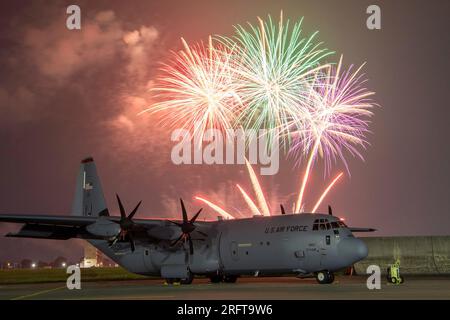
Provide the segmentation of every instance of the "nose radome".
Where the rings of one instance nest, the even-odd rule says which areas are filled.
[[[338,251],[341,256],[347,259],[353,263],[361,260],[367,257],[368,253],[368,249],[366,245],[362,240],[355,238],[348,238],[340,241],[338,245]]]
[[[355,243],[356,249],[355,251],[358,257],[358,260],[362,260],[367,257],[368,253],[368,249],[366,244],[360,239],[353,239],[357,241],[357,243]]]

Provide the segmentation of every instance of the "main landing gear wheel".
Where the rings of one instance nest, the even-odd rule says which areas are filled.
[[[194,275],[191,273],[189,273],[187,278],[183,279],[177,278],[166,278],[165,280],[166,284],[172,285],[175,284],[187,285],[192,283],[194,278]]]
[[[180,283],[183,285],[191,284],[193,282],[194,276],[190,271],[188,274],[188,277],[184,279],[181,279]]]
[[[222,282],[223,278],[221,275],[214,275],[210,276],[210,279],[211,283],[218,283]]]
[[[316,279],[319,284],[331,284],[334,280],[334,275],[332,272],[326,271],[320,271],[316,273]]]
[[[237,280],[237,276],[233,275],[228,275],[230,276],[225,276],[223,280],[226,283],[235,283]]]
[[[179,281],[179,279],[173,278],[166,278],[165,281],[167,284],[174,284],[174,283]]]

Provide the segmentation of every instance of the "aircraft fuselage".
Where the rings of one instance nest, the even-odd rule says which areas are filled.
[[[340,219],[332,216],[320,214],[293,214],[268,217],[256,217],[247,219],[216,221],[218,222],[198,222],[199,225],[208,225],[208,237],[203,241],[194,241],[194,254],[190,255],[187,249],[183,249],[183,243],[174,249],[167,240],[156,243],[137,243],[135,252],[131,253],[126,243],[109,248],[107,241],[97,240],[90,242],[119,264],[131,272],[145,275],[164,276],[165,270],[172,272],[187,269],[194,274],[215,274],[232,275],[255,274],[263,275],[274,274],[308,274],[323,270],[334,271],[347,267],[367,256],[367,248],[362,241],[354,237],[350,231],[344,226],[335,227]],[[317,227],[313,231],[315,220]],[[335,228],[331,227],[334,221]]]

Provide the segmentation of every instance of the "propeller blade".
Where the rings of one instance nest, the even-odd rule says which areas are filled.
[[[134,252],[135,250],[135,244],[133,239],[131,235],[129,235],[129,240],[131,248],[131,251]]]
[[[285,210],[282,204],[280,204],[281,212],[282,215],[286,214]]]
[[[170,244],[172,245],[170,246],[173,246],[179,242],[181,240],[184,235],[185,234],[181,234],[179,238],[178,238]]]
[[[203,236],[206,237],[207,237],[209,236],[205,233],[201,231],[197,230],[194,230]]]
[[[177,222],[168,220],[170,222],[180,227],[182,226],[182,224]]]
[[[129,219],[131,220],[137,211],[142,202],[143,201],[140,201],[129,215],[128,218]]]
[[[188,234],[187,238],[188,238],[189,245],[189,249],[190,255],[193,255],[194,252],[192,239],[191,238],[189,234]]]
[[[187,223],[188,221],[186,208],[185,208],[183,200],[180,197],[180,201],[182,209],[183,223]]]
[[[330,205],[328,205],[328,214],[332,216],[333,214],[332,209]]]
[[[192,223],[194,223],[201,212],[202,211],[202,207],[194,216],[189,222]]]
[[[112,241],[111,240],[109,246],[110,248],[116,244],[119,239],[120,233],[116,235]]]
[[[117,193],[116,196],[116,197],[119,205],[121,218],[126,218],[126,216],[125,211],[120,198]]]

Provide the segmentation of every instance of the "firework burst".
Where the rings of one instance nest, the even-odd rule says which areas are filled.
[[[254,26],[249,23],[247,28],[239,25],[235,27],[236,34],[233,38],[217,37],[217,39],[227,47],[233,50],[235,80],[239,96],[243,107],[239,111],[238,123],[247,129],[265,129],[269,131],[269,142],[279,137],[278,130],[288,128],[289,121],[300,122],[304,116],[307,94],[308,83],[317,71],[326,67],[326,65],[319,65],[323,58],[333,53],[325,49],[320,49],[321,43],[316,43],[315,39],[317,32],[308,37],[303,37],[301,28],[302,20],[291,27],[288,19],[284,24],[282,12],[278,24],[274,22],[270,16],[266,22],[259,18],[259,27]],[[288,138],[281,141],[285,147],[290,135],[283,135]]]
[[[303,199],[309,175],[318,157],[324,159],[325,174],[330,173],[332,164],[341,159],[349,174],[348,165],[344,154],[348,153],[355,157],[363,158],[359,149],[367,147],[368,119],[372,114],[371,109],[375,104],[370,98],[374,93],[364,87],[365,82],[364,75],[360,73],[363,65],[355,70],[351,67],[342,72],[342,55],[337,65],[323,64],[323,60],[334,52],[322,48],[322,43],[316,41],[317,31],[308,37],[302,35],[302,20],[292,25],[284,21],[282,11],[278,23],[270,17],[265,21],[259,18],[259,25],[236,26],[234,37],[216,36],[214,45],[211,36],[206,47],[203,43],[190,46],[182,39],[184,49],[173,54],[173,63],[165,65],[154,89],[156,104],[141,112],[162,113],[163,126],[185,129],[197,136],[200,144],[207,129],[220,129],[228,134],[228,128],[241,128],[267,134],[266,147],[270,149],[275,140],[281,143],[299,162],[305,158],[306,168],[302,175],[300,188],[294,210],[297,214],[306,207]],[[246,162],[250,178],[256,197],[256,202],[238,185],[239,190],[253,213],[268,216],[270,211],[258,180],[250,164]],[[220,207],[203,198],[198,198],[225,217],[230,218],[229,214]],[[314,207],[315,212],[325,196],[343,174],[339,174],[331,183]]]
[[[211,36],[207,46],[202,43],[190,47],[182,37],[184,49],[173,53],[173,63],[164,65],[162,69],[162,75],[158,78],[156,87],[151,90],[155,93],[156,103],[141,112],[162,113],[162,124],[174,128],[182,128],[199,136],[201,141],[206,130],[212,128],[223,130],[233,127],[234,117],[234,109],[241,104],[240,99],[236,92],[235,78],[231,64],[232,48],[225,48],[220,45],[214,47]]]
[[[370,98],[374,93],[364,87],[365,80],[364,75],[360,74],[363,64],[354,72],[351,67],[347,70],[342,72],[342,55],[336,67],[329,67],[326,75],[319,75],[309,93],[311,102],[308,106],[309,112],[306,112],[303,121],[292,123],[295,128],[293,131],[294,141],[290,152],[308,157],[307,163],[296,205],[297,213],[302,205],[304,190],[315,159],[317,155],[325,159],[325,172],[329,172],[331,164],[341,159],[349,173],[347,162],[344,155],[344,151],[348,151],[351,155],[363,158],[357,147],[365,148],[367,144],[365,137],[368,131],[368,119],[373,113],[369,110],[375,105]]]

